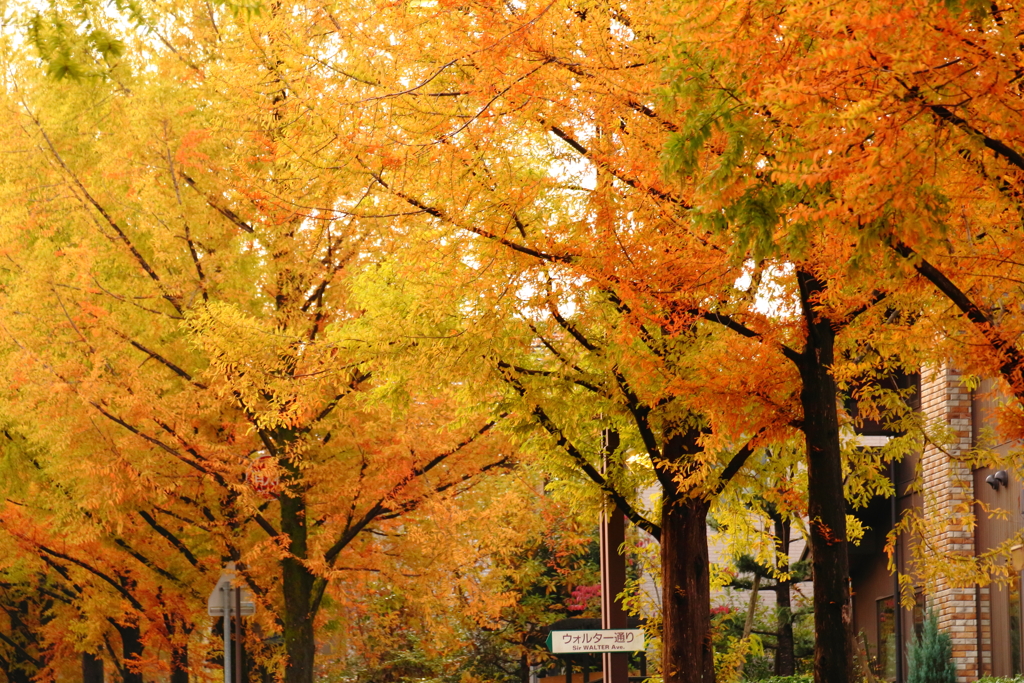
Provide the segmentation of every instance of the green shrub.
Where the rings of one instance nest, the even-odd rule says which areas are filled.
[[[939,631],[936,615],[930,609],[920,637],[914,639],[910,646],[908,659],[909,669],[908,683],[956,683],[956,669],[952,659],[952,644],[949,634]]]
[[[986,676],[978,679],[976,683],[1024,683],[1024,675],[1018,675],[1013,677],[1002,677]]]
[[[809,675],[795,675],[793,676],[774,676],[763,679],[758,683],[813,683],[813,677]]]

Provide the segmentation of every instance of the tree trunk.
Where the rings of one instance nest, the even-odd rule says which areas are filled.
[[[104,683],[104,662],[101,658],[91,653],[82,653],[82,673],[83,683]]]
[[[832,321],[815,310],[816,301],[825,286],[811,274],[797,270],[797,276],[807,333],[806,345],[799,366],[802,382],[801,399],[808,471],[808,510],[813,577],[815,640],[814,679],[816,683],[853,683],[853,668],[848,553],[841,455],[837,409],[837,388],[830,371],[834,358],[835,329]]]
[[[29,654],[29,650],[35,641],[34,635],[22,619],[20,615],[28,615],[30,608],[29,602],[23,600],[15,604],[16,609],[7,611],[10,622],[10,638],[18,646],[11,650],[10,665],[7,671],[8,683],[31,683],[38,671],[38,666]]]
[[[663,579],[663,618],[662,661],[663,679],[665,683],[714,683],[715,676],[710,614],[709,560],[706,524],[710,503],[700,497],[684,498],[672,496],[666,490],[663,502],[661,526],[661,552]]]
[[[795,645],[792,619],[791,596],[791,581],[779,582],[776,588],[777,604],[777,623],[776,650],[774,666],[774,675],[779,676],[793,676],[795,672]]]
[[[22,664],[14,664],[7,667],[3,672],[6,674],[8,683],[32,683],[34,675],[24,668]]]
[[[793,676],[795,671],[794,637],[793,633],[791,599],[792,580],[778,581],[775,588],[777,616],[777,624],[776,649],[774,665],[774,672],[776,676]],[[778,549],[785,559],[779,559],[778,571],[788,573],[790,569],[788,558],[790,544],[791,524],[778,516],[774,518],[775,534],[778,541]]]
[[[137,625],[123,626],[116,626],[122,642],[123,683],[143,683],[143,676],[141,672],[133,672],[129,665],[138,663],[141,659],[144,651],[142,642],[140,629]]]
[[[284,683],[313,683],[315,647],[313,620],[310,612],[314,578],[302,563],[307,554],[307,534],[305,502],[302,497],[294,496],[286,491],[280,496],[281,514],[281,530],[289,539],[289,556],[281,560],[284,603],[284,643],[287,660]]]
[[[171,654],[171,664],[170,683],[189,683],[188,660],[188,649],[187,644],[182,644],[173,647]]]
[[[163,619],[171,643],[170,662],[170,676],[169,683],[189,683],[189,655],[187,638],[192,629],[185,624],[179,617],[173,614],[164,614]]]
[[[275,679],[265,665],[260,661],[263,657],[253,656],[246,656],[244,660],[244,681],[257,681],[260,683],[274,683]],[[266,655],[265,649],[261,654]]]

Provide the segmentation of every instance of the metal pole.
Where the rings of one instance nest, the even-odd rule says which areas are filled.
[[[224,683],[233,683],[232,679],[231,634],[231,588],[230,585],[223,587],[223,626],[224,646],[223,650],[224,672]]]
[[[241,601],[242,593],[242,586],[234,589],[235,598],[234,602],[235,608],[234,620],[235,626],[235,651],[234,663],[235,673],[235,683],[244,683],[243,642],[243,630]]]
[[[899,573],[900,569],[899,558],[899,536],[897,535],[894,544],[894,561],[895,569],[893,577],[894,603],[894,659],[895,679],[896,683],[903,683],[904,679],[903,649],[904,645],[903,632],[903,621],[902,606],[900,600],[900,594]],[[895,529],[898,522],[898,508],[899,488],[898,475],[895,461],[890,461],[890,475],[894,489],[890,511],[892,528]]]

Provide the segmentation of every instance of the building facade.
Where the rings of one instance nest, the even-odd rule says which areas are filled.
[[[918,386],[919,407],[933,434],[943,435],[925,444],[921,453],[891,467],[896,491],[895,499],[877,499],[864,509],[854,511],[869,529],[860,545],[850,548],[854,624],[864,653],[872,662],[880,680],[905,681],[907,648],[924,619],[926,609],[935,610],[940,628],[951,635],[959,682],[973,681],[985,675],[1011,676],[1024,671],[1021,624],[1021,574],[1003,559],[1003,576],[992,582],[969,573],[973,561],[1013,542],[1024,527],[1021,483],[1011,470],[973,467],[969,455],[980,443],[1006,456],[1020,444],[1000,441],[996,436],[999,396],[994,382],[984,382],[972,392],[954,369],[944,368],[921,375]],[[907,609],[898,599],[901,590],[886,553],[886,539],[897,520],[910,510],[920,515],[921,524],[898,535],[894,548],[895,562],[903,575],[916,576],[940,566],[955,568],[955,580],[938,577],[926,582],[904,583],[903,595],[913,596],[913,606]]]

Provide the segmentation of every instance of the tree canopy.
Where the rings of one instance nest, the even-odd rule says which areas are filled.
[[[4,127],[0,132],[0,362],[9,380],[0,390],[6,504],[0,512],[5,542],[0,569],[11,616],[0,665],[44,680],[64,677],[73,652],[110,660],[127,682],[167,672],[176,682],[207,677],[214,650],[202,589],[232,560],[259,604],[247,637],[256,675],[311,682],[325,642],[354,668],[399,677],[403,667],[380,664],[382,647],[419,647],[427,656],[485,641],[529,664],[542,618],[532,598],[570,589],[586,568],[560,565],[587,537],[579,522],[612,503],[661,547],[660,673],[667,683],[715,680],[707,519],[761,515],[772,529],[806,526],[815,581],[816,681],[854,680],[849,585],[847,507],[892,492],[884,468],[925,438],[892,376],[948,363],[1005,382],[1005,435],[1020,437],[1024,392],[1019,279],[1021,145],[1019,11],[996,3],[712,2],[418,0],[382,3],[213,3],[191,1],[12,5],[2,46]],[[843,436],[874,417],[909,434],[884,451],[851,448]],[[787,561],[770,562],[780,586],[790,580]]]

